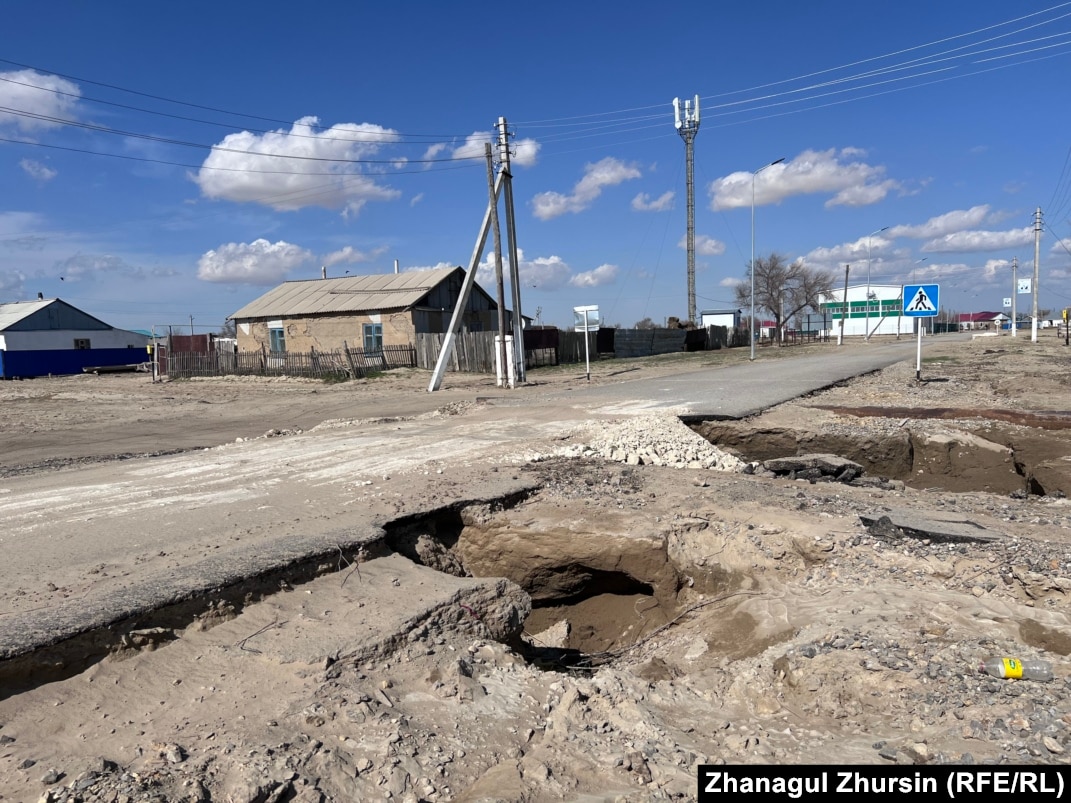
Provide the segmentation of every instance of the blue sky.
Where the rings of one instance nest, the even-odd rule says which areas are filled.
[[[1018,280],[1034,273],[1034,209],[1043,209],[1038,304],[1056,311],[1071,304],[1071,3],[977,0],[904,0],[895,4],[847,2],[687,3],[546,2],[522,8],[466,3],[92,3],[61,1],[8,7],[0,42],[0,301],[58,296],[124,329],[181,325],[214,332],[228,315],[283,280],[333,276],[469,264],[489,195],[483,145],[502,116],[510,127],[523,312],[546,324],[571,325],[573,306],[597,304],[607,325],[687,316],[685,144],[674,128],[672,99],[700,97],[700,125],[695,144],[696,310],[730,307],[751,255],[752,173],[782,157],[785,161],[754,174],[756,255],[779,253],[857,282],[940,284],[942,306],[957,312],[1000,310]],[[489,236],[479,282],[495,294]],[[1022,294],[1016,308],[1029,311],[1030,295]]]

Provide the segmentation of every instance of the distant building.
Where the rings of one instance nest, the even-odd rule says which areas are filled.
[[[86,368],[110,368],[139,365],[148,362],[147,347],[151,339],[146,335],[113,327],[57,298],[46,299],[40,297],[35,301],[0,303],[0,378],[9,379],[82,373]]]
[[[903,318],[902,285],[860,284],[832,290],[830,294],[820,297],[820,313],[828,314],[831,330],[826,333],[834,337],[840,333],[842,316],[844,321],[843,335],[851,336],[896,335],[913,331],[913,320]]]
[[[701,327],[705,328],[711,326],[723,326],[731,329],[735,329],[739,325],[742,311],[738,309],[722,309],[718,310],[701,310],[700,315]]]
[[[334,350],[346,345],[372,351],[388,346],[414,344],[416,334],[447,332],[465,278],[465,269],[458,267],[285,282],[228,316],[236,325],[237,351],[301,352]],[[474,282],[461,321],[461,328],[470,331],[498,331],[497,302]],[[512,313],[506,311],[507,328],[512,326]]]
[[[985,312],[962,313],[958,315],[957,320],[960,330],[1002,330],[1011,318],[1002,312],[997,312],[983,311]]]

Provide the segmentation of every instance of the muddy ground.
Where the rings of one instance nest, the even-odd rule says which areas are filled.
[[[919,383],[913,360],[779,407],[745,422],[688,422],[742,462],[739,471],[679,468],[633,458],[624,433],[615,459],[603,458],[581,421],[543,436],[397,470],[397,479],[459,499],[494,473],[514,489],[496,497],[384,516],[382,535],[244,597],[222,593],[202,600],[192,617],[128,627],[103,659],[60,680],[37,684],[15,672],[0,704],[0,800],[321,801],[380,800],[634,801],[694,799],[698,764],[1068,763],[1071,755],[1071,512],[1065,475],[1071,447],[1065,423],[1071,355],[1053,336],[928,342]],[[82,377],[0,385],[0,494],[59,472],[75,486],[85,471],[166,459],[177,471],[188,451],[250,438],[281,462],[306,439],[393,426],[484,429],[488,409],[477,400],[502,394],[487,378],[458,378],[447,396],[426,394],[427,375],[413,372],[358,385],[244,380],[152,384],[136,376]],[[852,482],[766,470],[769,458],[816,452],[840,454],[863,468]],[[992,654],[1047,659],[1055,668],[1052,682],[996,680],[977,671]],[[277,523],[299,530],[319,519],[345,521],[347,504],[379,504],[372,485],[318,501],[317,515]],[[574,368],[530,373],[526,393],[559,392],[583,381]],[[629,366],[638,373],[712,368],[711,356],[685,356]],[[625,362],[597,363],[591,381],[615,381]],[[933,527],[921,532],[888,525],[909,515]]]

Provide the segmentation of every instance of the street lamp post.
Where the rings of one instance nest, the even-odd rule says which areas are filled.
[[[865,322],[865,340],[869,340],[870,335],[869,324],[871,305],[871,240],[873,236],[890,228],[887,226],[874,231],[868,235],[867,283],[867,291],[866,296],[867,306]]]
[[[750,337],[750,360],[755,360],[755,190],[756,176],[763,170],[785,161],[784,156],[752,172],[751,234],[751,261],[750,270],[751,290],[749,339]]]

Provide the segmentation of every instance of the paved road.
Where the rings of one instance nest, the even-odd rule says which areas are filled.
[[[579,388],[558,395],[526,394],[524,388],[495,395],[494,401],[462,416],[440,416],[321,428],[290,437],[252,440],[166,457],[138,459],[0,480],[0,548],[4,550],[5,570],[0,577],[0,659],[11,658],[120,621],[131,621],[172,602],[193,599],[312,558],[336,560],[341,551],[377,538],[383,524],[395,518],[515,491],[522,483],[494,467],[540,442],[553,442],[564,422],[581,420],[589,414],[623,414],[672,409],[687,417],[743,417],[789,399],[914,356],[914,342],[908,340],[840,351],[833,347],[817,356],[774,359],[650,379]]]
[[[915,339],[906,339],[841,350],[835,347],[816,355],[776,359],[758,359],[752,362],[656,378],[620,382],[574,391],[570,396],[573,404],[590,404],[592,409],[626,413],[648,410],[676,410],[686,419],[735,419],[747,417],[784,402],[905,360],[914,360],[917,347]]]

